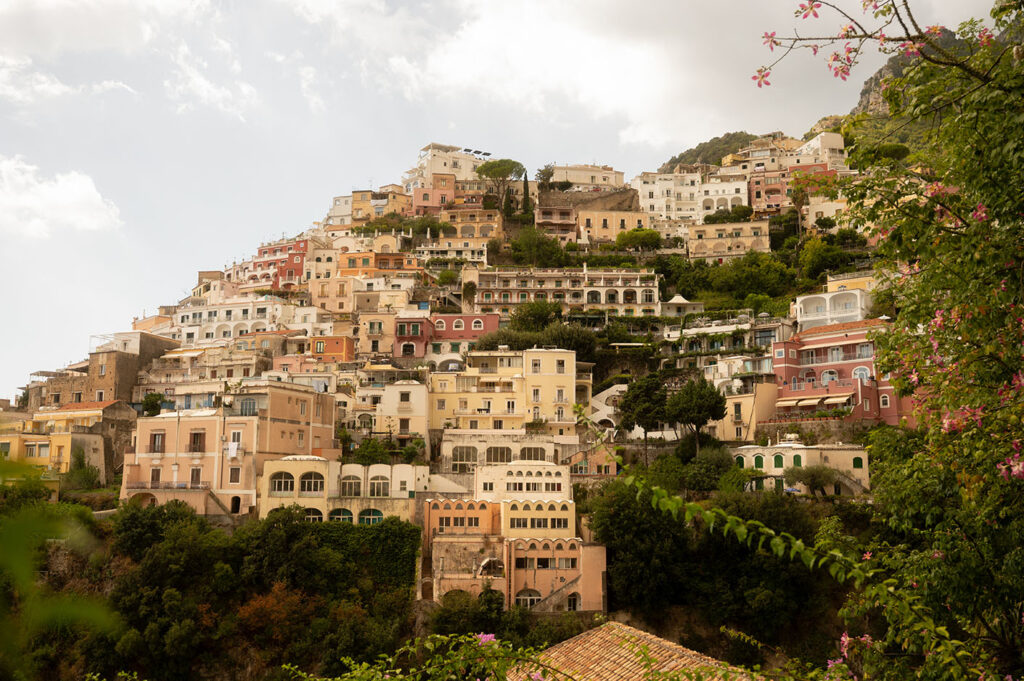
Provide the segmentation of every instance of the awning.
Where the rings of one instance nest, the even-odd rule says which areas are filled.
[[[786,399],[784,400],[780,400],[776,402],[776,407],[787,407],[794,406],[800,401],[796,399]]]
[[[818,404],[823,398],[820,396],[818,397],[801,399],[796,406],[810,406]]]
[[[848,393],[846,394],[831,396],[824,400],[824,404],[841,404],[846,402],[854,393]]]

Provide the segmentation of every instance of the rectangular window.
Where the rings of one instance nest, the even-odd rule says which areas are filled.
[[[515,529],[526,529],[528,526],[526,518],[510,518],[510,528]]]
[[[577,558],[558,558],[558,569],[576,569],[577,565]]]
[[[437,407],[436,405],[437,410],[441,411],[445,410],[446,406],[446,400],[442,399],[438,399],[436,403]]]
[[[568,518],[551,518],[551,525],[552,529],[568,529]]]
[[[553,562],[554,559],[546,557],[539,557],[535,560],[537,561],[537,569],[550,569],[554,567]]]
[[[533,359],[531,362],[531,372],[536,374],[541,372],[541,360],[537,359]]]
[[[534,517],[529,519],[530,521],[530,529],[548,529],[548,518],[538,518]]]
[[[465,527],[465,523],[466,519],[465,517],[453,517],[453,526],[458,527]]]
[[[400,392],[400,402],[405,403],[409,403],[411,400],[411,392]]]
[[[159,483],[161,478],[161,468],[154,468],[149,472],[151,473],[150,478],[150,483]]]
[[[477,517],[469,517],[468,520],[468,526],[471,527],[479,527],[479,518]]]
[[[561,374],[565,374],[565,360],[556,360],[556,373]]]
[[[493,491],[494,487],[494,483],[492,482],[483,482],[482,485],[482,490],[485,491]]]

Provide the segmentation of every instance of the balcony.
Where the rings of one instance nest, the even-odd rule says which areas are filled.
[[[130,481],[125,483],[126,489],[133,490],[186,490],[201,491],[210,489],[210,482],[205,481],[197,482],[172,482],[150,481]]]
[[[831,353],[827,355],[816,355],[812,357],[801,358],[800,363],[801,366],[809,366],[839,362],[843,362],[861,360],[869,360],[873,359],[873,352],[856,352],[854,353]]]

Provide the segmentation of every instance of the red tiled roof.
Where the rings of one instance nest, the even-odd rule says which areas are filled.
[[[63,405],[57,410],[61,411],[69,411],[92,410],[104,409],[120,401],[121,400],[109,400],[105,401],[74,402]]]
[[[606,680],[637,681],[647,678],[649,671],[643,657],[649,658],[651,670],[664,673],[680,671],[702,671],[707,681],[726,678],[715,670],[729,670],[731,679],[751,678],[719,661],[643,631],[618,622],[608,622],[549,648],[539,655],[541,661],[571,676],[578,681],[602,681]],[[508,674],[509,681],[524,681],[529,678],[528,670],[515,670]]]
[[[822,326],[812,328],[794,335],[790,340],[798,340],[803,337],[844,331],[856,329],[858,330],[887,325],[886,321],[879,319],[867,319],[863,320]]]

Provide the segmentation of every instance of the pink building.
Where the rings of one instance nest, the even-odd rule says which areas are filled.
[[[416,216],[429,215],[438,215],[443,208],[451,208],[456,202],[456,178],[454,174],[436,173],[431,175],[430,187],[418,187],[412,191],[413,201],[413,211]]]
[[[784,208],[792,207],[790,183],[796,175],[815,176],[835,176],[836,170],[829,170],[827,163],[795,165],[775,170],[763,170],[754,172],[749,176],[748,185],[750,204],[757,216],[778,213]]]
[[[499,329],[500,315],[496,313],[487,314],[435,314],[428,316],[408,316],[396,315],[396,325],[394,351],[394,357],[423,358],[436,362],[460,358],[462,353],[468,350],[483,335]]]
[[[258,253],[253,259],[253,271],[249,277],[250,281],[266,282],[269,288],[276,289],[291,289],[303,282],[304,262],[308,247],[308,243],[305,238],[296,238],[283,240],[261,246]]]
[[[793,336],[789,340],[773,342],[773,365],[778,391],[776,405],[778,419],[796,419],[839,409],[847,410],[844,419],[881,421],[891,425],[898,425],[902,416],[912,417],[908,398],[898,397],[886,374],[880,375],[875,362],[875,345],[867,336],[872,332],[885,330],[887,324],[878,318],[812,328]]]

